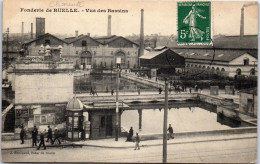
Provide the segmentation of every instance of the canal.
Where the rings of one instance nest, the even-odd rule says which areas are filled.
[[[168,118],[168,124],[171,124],[175,132],[189,132],[198,131],[217,130],[230,129],[234,127],[241,127],[241,122],[227,118],[222,117],[216,113],[216,106],[210,104],[194,101],[177,101],[169,103]],[[137,105],[130,104],[131,108],[132,109],[123,111],[121,118],[121,126],[128,131],[132,125],[135,132],[138,132],[142,134],[157,133],[163,133],[163,126],[164,108],[163,104],[154,103],[147,105],[142,105],[141,103]],[[141,129],[139,129],[139,118],[141,111]]]
[[[116,87],[116,75],[109,75],[95,74],[97,75],[92,75],[78,76],[74,77],[74,92],[79,93],[79,92],[83,93],[90,92],[90,89],[96,89],[98,93],[99,92],[105,92],[108,90],[109,93],[113,88],[115,91]],[[139,88],[142,90],[148,91],[149,90],[155,90],[155,88],[150,88],[152,87],[143,84],[137,83],[133,81],[122,78],[120,78],[119,88],[120,92],[129,91],[135,91]]]

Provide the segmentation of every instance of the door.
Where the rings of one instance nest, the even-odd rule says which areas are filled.
[[[112,129],[113,131],[112,124],[112,115],[108,115],[110,116],[107,116],[106,121],[106,136],[112,136]]]
[[[253,100],[252,99],[248,99],[247,106],[248,112],[251,113],[253,112]]]

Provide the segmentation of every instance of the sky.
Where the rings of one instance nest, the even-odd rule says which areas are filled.
[[[34,23],[34,33],[35,31],[35,22],[36,17],[42,17],[46,18],[46,28],[45,32],[55,34],[55,33],[64,34],[75,34],[75,30],[79,30],[79,34],[85,34],[89,33],[93,36],[96,35],[103,36],[107,34],[107,19],[108,15],[112,15],[112,34],[125,36],[135,34],[139,35],[140,31],[140,24],[141,14],[140,10],[144,8],[144,31],[145,35],[155,34],[168,35],[177,34],[177,1],[165,1],[161,0],[155,1],[120,0],[122,1],[114,0],[62,0],[64,1],[56,0],[5,0],[3,3],[3,31],[4,33],[9,26],[10,33],[21,33],[21,22],[24,22],[24,33],[30,32],[31,27],[31,23]],[[227,35],[239,35],[240,29],[241,8],[243,5],[253,3],[249,1],[244,2],[228,1],[213,1],[212,4],[212,31],[214,35],[220,34]],[[245,35],[254,35],[258,34],[258,5],[256,4],[245,8]],[[21,12],[21,8],[28,9],[42,9],[45,11],[48,7],[49,9],[60,8],[77,8],[80,12],[73,13],[67,12]],[[99,9],[118,9],[127,10],[127,13],[107,13],[93,12],[93,13],[82,11],[86,9],[95,9],[96,11]]]

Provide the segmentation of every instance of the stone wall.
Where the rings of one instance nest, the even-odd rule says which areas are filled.
[[[30,73],[26,74],[16,74],[15,79],[15,104],[31,104],[54,103],[59,103],[68,102],[68,101],[73,95],[73,75],[70,73],[35,73],[31,74]]]

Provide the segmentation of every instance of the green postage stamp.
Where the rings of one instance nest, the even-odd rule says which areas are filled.
[[[211,44],[211,2],[205,2],[202,1],[198,2],[179,2],[177,3],[178,25],[178,44],[181,45],[206,45]]]

